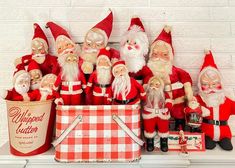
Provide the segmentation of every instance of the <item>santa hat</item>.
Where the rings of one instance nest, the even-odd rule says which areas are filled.
[[[112,72],[114,75],[114,72],[115,68],[120,67],[122,66],[126,68],[127,71],[127,68],[125,64],[125,61],[121,60],[118,61],[113,64]]]
[[[129,25],[128,31],[132,29],[138,28],[139,32],[140,31],[146,32],[145,31],[144,27],[139,17],[133,16],[131,20],[130,27]]]
[[[50,28],[52,34],[56,42],[56,39],[60,36],[65,36],[69,39],[71,40],[70,36],[69,35],[65,29],[58,25],[53,22],[48,22],[46,25],[46,27]]]
[[[97,57],[97,62],[102,58],[104,58],[110,61],[111,58],[110,47],[108,47],[100,49],[99,53]]]
[[[37,23],[34,23],[34,35],[32,39],[33,40],[38,40],[43,43],[46,50],[48,50],[49,43],[48,42],[47,38],[45,34],[41,28]]]
[[[13,75],[13,85],[15,85],[16,79],[21,75],[25,73],[27,73],[28,74],[23,65],[24,64],[20,64],[18,65],[17,65],[16,69]]]
[[[37,62],[33,60],[31,60],[28,66],[28,67],[27,71],[30,72],[32,70],[40,70],[40,68]]]

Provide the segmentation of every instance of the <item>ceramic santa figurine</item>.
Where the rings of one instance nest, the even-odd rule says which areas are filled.
[[[204,60],[204,62],[200,71],[198,81],[198,85],[199,93],[196,97],[201,106],[210,111],[210,115],[208,117],[204,117],[201,127],[202,130],[205,134],[206,145],[206,149],[212,149],[216,147],[217,142],[221,148],[225,150],[232,150],[233,148],[231,141],[232,136],[230,128],[228,124],[228,120],[231,115],[235,114],[235,102],[226,96],[225,97],[225,93],[222,78],[220,73],[214,61],[211,51],[207,51]]]
[[[128,75],[128,70],[126,66],[124,61],[117,61],[113,66],[112,73],[114,77],[114,79],[112,85],[113,103],[116,105],[126,105],[139,104],[141,100],[144,101],[146,100],[146,92],[145,92],[143,87],[133,78]]]
[[[30,89],[33,90],[39,89],[41,80],[42,80],[42,73],[39,66],[37,62],[33,60],[31,60],[28,66],[28,69],[27,70],[30,75],[31,79],[30,85]]]
[[[141,84],[146,84],[148,79],[152,76],[152,71],[147,67],[145,58],[148,53],[149,47],[149,43],[148,38],[143,25],[139,17],[134,17],[131,19],[131,23],[129,27],[127,32],[123,35],[120,44],[120,56],[125,62],[129,72],[129,75],[135,79]]]
[[[145,105],[144,106],[144,110],[142,114],[144,127],[144,134],[146,138],[147,143],[147,151],[153,151],[154,149],[154,137],[157,135],[156,128],[158,129],[158,135],[160,138],[160,147],[161,151],[166,152],[168,151],[168,145],[169,125],[170,113],[169,111],[172,106],[172,102],[168,93],[164,91],[164,84],[162,79],[156,76],[150,78],[148,83],[146,87],[146,92],[147,96]]]
[[[80,46],[74,42],[72,40],[70,36],[66,30],[60,26],[53,22],[49,22],[45,25],[48,26],[46,27],[50,29],[55,41],[55,45],[56,53],[58,57],[61,55],[63,55],[72,52],[78,55],[80,52]]]
[[[187,145],[188,137],[187,138],[184,134],[184,132],[182,128],[180,128],[179,135],[179,143],[181,151],[181,154],[188,155]]]
[[[95,105],[104,105],[111,104],[112,102],[112,96],[111,92],[112,92],[111,86],[112,80],[111,63],[110,58],[111,54],[110,53],[110,49],[109,47],[105,47],[107,48],[100,49],[100,51],[97,58],[96,65],[96,69],[91,75],[87,84],[87,93],[93,92],[92,93],[92,104]]]
[[[64,105],[81,105],[82,103],[82,97],[83,89],[85,89],[86,85],[86,81],[84,75],[81,71],[79,67],[78,61],[79,57],[74,53],[66,53],[68,54],[60,55],[58,58],[59,65],[61,66],[61,71],[57,77],[57,78],[54,85],[54,90],[56,90],[60,88],[60,93],[62,100],[63,98]]]
[[[48,54],[49,48],[48,40],[43,31],[38,24],[35,23],[34,26],[34,34],[31,45],[32,53],[24,56],[15,60],[15,65],[24,64],[25,66],[29,64],[31,60],[35,60],[38,63],[43,75],[50,73],[58,74],[59,73],[59,69],[57,61],[57,57]]]
[[[109,10],[108,13],[103,20],[102,20],[98,23],[86,33],[83,45],[82,44],[81,59],[81,63],[80,61],[81,68],[84,74],[88,77],[95,69],[96,60],[100,49],[106,47],[108,43],[109,38],[111,34],[113,25],[113,14],[111,10]],[[111,61],[113,62],[120,58],[118,51],[112,48],[110,49],[111,55]]]
[[[1,96],[3,99],[15,101],[30,101],[30,96],[29,98],[28,92],[30,88],[30,76],[28,72],[26,71],[25,70],[23,65],[19,65],[18,64],[17,69],[14,73],[13,80],[13,88],[10,90],[5,90],[1,91]]]
[[[179,130],[179,124],[184,128],[185,124],[185,118],[184,109],[187,105],[193,99],[192,82],[190,75],[184,70],[173,65],[174,52],[172,44],[171,29],[169,26],[165,26],[160,34],[154,41],[151,45],[150,50],[149,59],[147,65],[152,71],[154,75],[160,75],[163,80],[165,84],[165,90],[172,92],[173,106],[171,110],[171,115],[175,120],[175,130]]]

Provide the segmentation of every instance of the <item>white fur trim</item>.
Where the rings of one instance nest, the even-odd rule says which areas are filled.
[[[57,91],[59,87],[56,87],[54,84],[53,86],[53,90]]]
[[[171,117],[169,111],[168,113],[168,108],[166,113],[165,111],[163,115],[163,111],[162,113],[161,110],[166,110],[164,109],[155,109],[157,110],[150,108],[144,107],[144,110],[148,112],[149,112],[149,114],[143,113],[142,114],[143,119],[151,119],[157,117],[158,117],[163,120],[169,120],[170,118]]]
[[[62,82],[62,83],[63,86],[67,86],[72,85],[73,86],[77,85],[81,85],[81,81],[71,81],[67,82]]]
[[[62,98],[56,98],[58,99],[54,99],[56,100],[54,101],[57,106],[60,101],[63,105],[64,103]]]
[[[62,90],[61,89],[60,94],[65,95],[73,95],[80,94],[84,91],[81,89],[74,91],[68,91]]]
[[[83,90],[84,89],[87,87],[84,83],[82,86]]]
[[[202,117],[206,117],[210,115],[210,110],[203,106],[201,106],[202,113]]]
[[[219,141],[220,139],[220,126],[214,125],[213,124],[214,130],[214,136],[213,140],[215,141]],[[219,117],[219,105],[218,107],[214,107],[213,110],[213,120],[220,120]]]
[[[157,132],[155,131],[152,133],[150,133],[146,131],[144,131],[144,136],[147,138],[154,138],[157,134]]]
[[[158,136],[162,138],[168,138],[169,134],[169,131],[164,133],[162,133],[158,131]]]
[[[146,92],[142,92],[144,93],[140,93],[140,97],[141,95],[142,97],[146,95]]]
[[[171,103],[172,104],[173,103],[172,99],[166,99],[165,101],[165,105],[167,103]]]
[[[92,83],[88,82],[87,85],[87,87],[91,87],[92,85]]]

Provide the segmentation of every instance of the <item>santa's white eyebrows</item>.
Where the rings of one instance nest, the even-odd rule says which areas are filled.
[[[102,44],[103,43],[102,39],[101,41],[97,41],[94,43],[98,44]]]
[[[39,47],[38,48],[38,49],[42,49],[42,46],[41,46]]]

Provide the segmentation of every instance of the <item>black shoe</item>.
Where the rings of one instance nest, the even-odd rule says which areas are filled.
[[[180,131],[180,125],[184,131],[185,129],[185,119],[175,119],[175,131]]]
[[[160,138],[160,148],[162,152],[167,152],[168,150],[168,138]]]
[[[147,146],[147,150],[148,152],[152,152],[154,149],[154,139],[152,138],[150,139],[146,139]]]
[[[222,140],[218,142],[219,146],[224,150],[229,151],[233,150],[233,145],[232,147],[231,139],[227,138],[223,138]]]
[[[216,146],[216,142],[211,139],[210,137],[206,136],[205,137],[205,141],[206,149],[209,149],[210,150],[215,148]]]
[[[194,128],[190,127],[190,132],[194,132],[192,133],[199,132],[200,134],[201,131],[199,127],[198,128]]]

